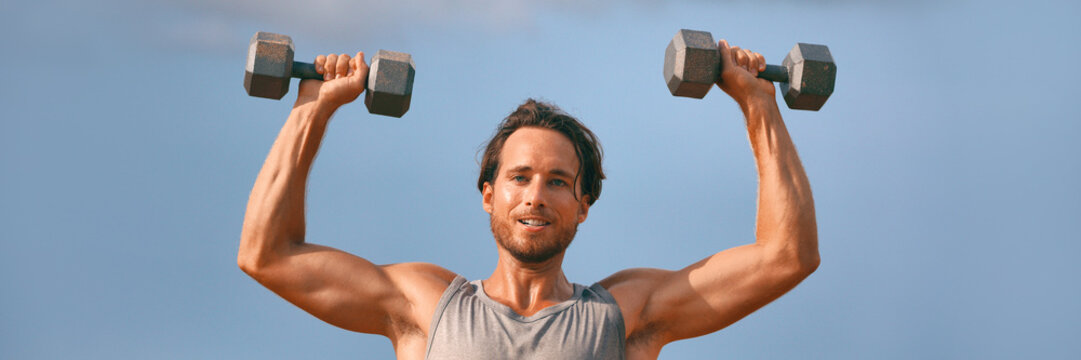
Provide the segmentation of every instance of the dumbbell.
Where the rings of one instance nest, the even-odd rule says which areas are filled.
[[[250,96],[277,99],[281,99],[288,91],[291,77],[322,80],[323,76],[317,73],[314,64],[294,61],[294,46],[290,36],[266,32],[258,32],[251,38],[244,81],[244,86]],[[410,54],[392,51],[380,50],[372,58],[366,85],[365,103],[370,113],[396,117],[400,117],[409,109],[415,72],[415,67]]]
[[[758,77],[780,83],[781,91],[789,108],[818,111],[833,92],[836,75],[836,66],[828,48],[824,45],[798,43],[779,65],[766,65],[765,71],[758,73]],[[663,74],[672,95],[702,99],[717,80],[721,71],[721,59],[717,44],[709,32],[682,29],[675,36],[666,49]]]

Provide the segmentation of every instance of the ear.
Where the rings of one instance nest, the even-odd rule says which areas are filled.
[[[591,205],[590,204],[591,197],[588,195],[583,195],[579,201],[579,206],[578,223],[580,224],[584,222],[587,218],[589,209]]]
[[[484,209],[487,213],[491,214],[493,211],[492,199],[494,190],[490,182],[485,182],[483,186],[482,195],[482,205]]]

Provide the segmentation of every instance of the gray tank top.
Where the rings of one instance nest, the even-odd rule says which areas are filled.
[[[621,311],[611,294],[597,283],[589,287],[575,283],[571,299],[544,309],[529,317],[521,316],[506,306],[488,297],[484,292],[480,279],[470,282],[458,275],[440,298],[430,328],[426,360],[464,359],[625,359],[625,329]]]

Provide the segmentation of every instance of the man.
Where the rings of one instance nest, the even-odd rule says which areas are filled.
[[[305,242],[304,208],[307,177],[332,112],[361,95],[368,70],[362,54],[318,56],[315,63],[325,81],[306,80],[301,83],[297,102],[273,146],[252,190],[245,219],[238,258],[239,266],[267,288],[324,321],[349,330],[384,335],[392,341],[398,359],[446,359],[515,358],[560,359],[655,359],[665,344],[718,331],[786,293],[816,269],[819,263],[815,216],[809,184],[778,109],[773,83],[754,77],[766,67],[762,55],[719,42],[724,70],[718,85],[738,103],[744,113],[759,176],[759,198],[755,242],[716,253],[681,270],[637,269],[623,270],[589,287],[568,282],[561,269],[564,252],[601,190],[600,150],[592,133],[573,118],[546,104],[529,101],[507,118],[487,147],[478,183],[499,253],[496,269],[488,279],[468,281],[437,265],[422,263],[379,265],[334,249]]]

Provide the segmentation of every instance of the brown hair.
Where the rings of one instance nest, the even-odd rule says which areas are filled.
[[[603,154],[596,136],[578,120],[564,112],[554,105],[529,99],[501,122],[493,136],[488,142],[482,158],[480,175],[477,184],[479,190],[483,192],[484,184],[493,181],[500,164],[500,154],[505,142],[513,132],[523,127],[536,127],[554,130],[566,136],[574,145],[579,162],[579,168],[574,180],[576,184],[581,178],[582,195],[590,196],[588,201],[591,206],[599,197],[604,176],[601,163]]]

